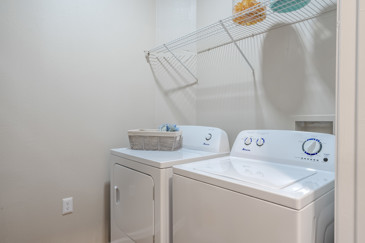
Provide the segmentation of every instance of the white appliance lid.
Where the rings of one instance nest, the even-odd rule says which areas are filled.
[[[227,153],[217,153],[205,151],[195,150],[183,148],[175,151],[155,151],[137,150],[133,150],[129,148],[121,148],[117,149],[111,149],[112,154],[117,156],[159,168],[166,168],[171,167],[178,164],[189,162],[197,161],[197,160],[214,158],[220,156],[229,154]]]
[[[173,166],[173,171],[174,175],[183,176],[198,181],[206,183],[250,196],[294,209],[299,210],[334,188],[334,180],[335,176],[334,172],[317,170],[304,167],[280,164],[265,161],[241,158],[230,156],[223,157],[200,161],[193,163],[184,164]]]
[[[315,174],[316,170],[307,169],[300,167],[294,167],[271,163],[271,164],[254,163],[233,158],[227,158],[223,160],[216,160],[209,163],[196,166],[195,169],[201,171],[237,180],[275,189],[280,189],[288,186],[298,181]]]

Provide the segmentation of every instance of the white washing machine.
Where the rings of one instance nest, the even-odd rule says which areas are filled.
[[[134,242],[141,243],[147,243],[158,242],[165,243],[172,242],[171,206],[172,198],[171,194],[172,186],[172,166],[179,164],[229,155],[229,144],[226,132],[218,128],[197,126],[179,126],[183,134],[183,146],[180,150],[174,151],[154,151],[132,150],[128,148],[111,149],[111,243],[130,243]]]
[[[334,188],[335,140],[334,135],[304,132],[268,130],[254,130],[250,131],[242,131],[235,140],[230,156],[207,160],[189,164],[173,166],[173,243],[287,243],[329,243],[334,241]]]

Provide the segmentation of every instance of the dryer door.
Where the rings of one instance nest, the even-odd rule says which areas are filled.
[[[152,243],[154,234],[154,183],[152,177],[148,175],[114,163],[113,175],[114,181],[113,186],[115,195],[114,196],[115,218],[116,223],[119,228],[134,241],[138,243]]]

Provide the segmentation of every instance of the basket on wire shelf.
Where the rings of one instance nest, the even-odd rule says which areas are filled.
[[[136,129],[132,130],[128,130],[129,141],[131,149],[136,150],[150,150],[169,151],[179,150],[182,146],[182,142],[183,138],[182,135],[182,131],[177,131],[171,132],[161,131],[158,129]]]

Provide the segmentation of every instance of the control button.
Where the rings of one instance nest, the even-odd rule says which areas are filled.
[[[207,133],[209,134],[204,138],[208,141],[212,138],[212,134],[211,133]]]
[[[324,158],[323,160],[324,162],[328,162],[328,158]]]
[[[246,137],[244,141],[245,146],[246,145],[250,145],[252,142],[252,138],[248,137]]]
[[[302,148],[304,152],[308,155],[315,155],[319,153],[321,151],[322,147],[322,143],[318,139],[314,138],[309,138],[311,139],[307,139],[302,145]]]
[[[256,141],[257,146],[261,146],[264,145],[265,141],[264,138],[258,138]]]

